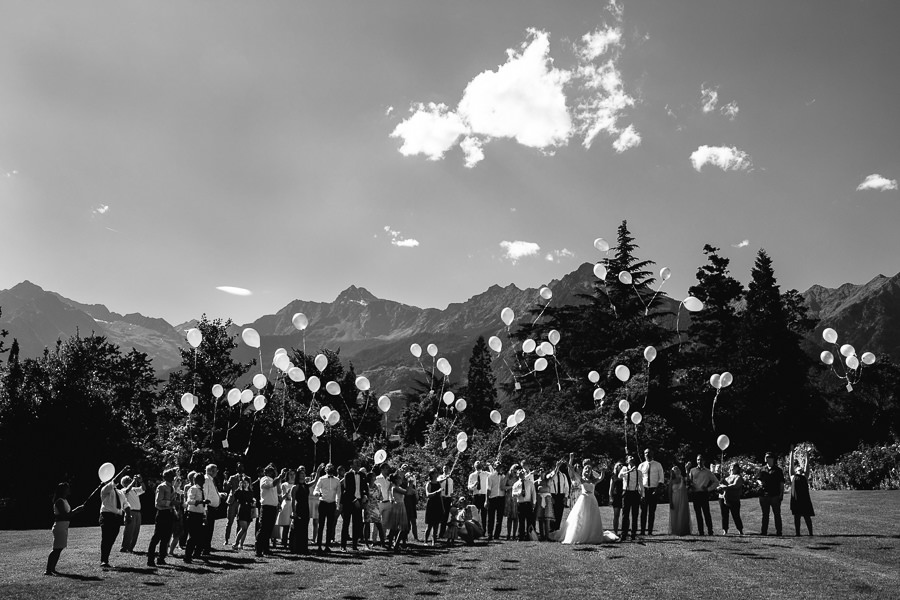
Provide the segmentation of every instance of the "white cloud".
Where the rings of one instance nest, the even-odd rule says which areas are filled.
[[[102,205],[102,204],[97,207],[95,207],[92,211],[93,214],[98,215],[102,215],[108,212],[110,207],[107,205]]]
[[[540,250],[540,246],[536,243],[523,241],[503,241],[499,244],[505,251],[504,257],[515,263],[522,258],[537,255]]]
[[[622,35],[621,29],[617,27],[608,27],[604,29],[599,29],[586,34],[582,38],[582,46],[580,52],[581,57],[586,61],[590,62],[604,54],[610,49],[620,46]]]
[[[394,109],[394,107],[392,106],[388,106],[385,111],[385,116],[389,116],[393,113]]]
[[[734,147],[714,147],[703,145],[690,155],[690,159],[694,168],[699,172],[704,165],[710,164],[718,167],[724,171],[744,170],[748,170],[752,169],[752,162],[749,154]]]
[[[888,179],[878,174],[870,174],[856,188],[857,191],[870,190],[885,191],[898,190],[898,182],[895,178],[894,180]]]
[[[642,139],[639,133],[635,131],[633,124],[630,124],[626,129],[622,130],[617,140],[613,143],[613,147],[618,153],[622,153],[641,144]]]
[[[252,291],[244,288],[229,286],[219,286],[215,289],[231,295],[244,296],[248,296],[252,295]]]
[[[747,239],[745,239],[740,242],[736,244],[732,244],[732,247],[737,248],[743,248],[749,245],[750,241]]]
[[[705,113],[709,113],[715,110],[718,102],[718,87],[708,87],[705,82],[701,86],[701,91],[702,111]]]
[[[735,101],[732,101],[725,105],[721,109],[721,113],[727,116],[732,122],[736,117],[739,111],[739,107]]]
[[[428,103],[428,105],[418,104],[412,116],[398,124],[390,136],[397,138],[403,138],[403,143],[398,151],[405,156],[422,154],[431,160],[439,160],[455,144],[459,137],[466,134],[468,130],[458,115],[443,104]]]
[[[482,161],[485,157],[483,150],[482,142],[477,138],[471,136],[467,136],[460,142],[460,146],[464,153],[465,157],[465,166],[468,168],[473,168],[478,162]]]
[[[575,256],[574,252],[571,251],[566,248],[563,248],[559,250],[554,250],[550,252],[545,255],[545,260],[551,262],[560,262],[561,259],[574,258]]]
[[[419,242],[417,240],[410,238],[404,238],[399,231],[392,230],[390,226],[385,226],[383,230],[390,235],[392,245],[400,247],[415,247],[419,246]]]

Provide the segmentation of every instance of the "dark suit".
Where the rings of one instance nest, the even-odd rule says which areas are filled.
[[[342,519],[341,548],[345,550],[347,542],[351,519],[353,524],[352,544],[353,550],[358,548],[357,542],[362,536],[362,520],[363,508],[366,503],[367,487],[362,477],[355,470],[350,470],[344,475],[341,497],[341,513]],[[359,480],[359,499],[357,499],[357,476]]]

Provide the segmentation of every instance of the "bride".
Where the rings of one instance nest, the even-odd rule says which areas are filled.
[[[598,503],[594,494],[595,483],[592,469],[588,466],[583,471],[581,478],[581,493],[578,497],[572,509],[558,531],[552,533],[550,537],[555,541],[559,541],[564,544],[595,544],[615,542],[619,542],[619,537],[609,531],[604,530]]]

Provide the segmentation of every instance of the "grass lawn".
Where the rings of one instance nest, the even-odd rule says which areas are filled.
[[[88,598],[95,600],[144,597],[189,599],[204,598],[334,598],[368,600],[437,596],[471,599],[480,598],[573,598],[622,597],[704,598],[752,600],[763,598],[900,598],[900,492],[813,492],[815,537],[795,537],[787,501],[783,503],[785,537],[760,537],[760,507],[754,499],[742,503],[746,536],[680,537],[661,535],[614,545],[571,547],[553,543],[525,542],[480,543],[473,547],[433,548],[416,545],[400,556],[379,551],[299,557],[280,553],[274,558],[256,559],[251,551],[220,550],[208,561],[186,565],[179,559],[170,559],[170,565],[153,570],[146,567],[144,553],[153,528],[144,525],[138,543],[140,554],[119,554],[117,542],[111,560],[116,568],[104,571],[99,565],[99,527],[72,528],[58,568],[66,576],[46,577],[42,575],[51,546],[50,531],[0,531],[0,599]],[[659,506],[656,531],[667,531],[668,505]],[[219,521],[213,544],[221,548],[225,522]],[[611,508],[603,507],[604,524],[611,526]],[[715,526],[719,521],[718,505],[711,506]]]

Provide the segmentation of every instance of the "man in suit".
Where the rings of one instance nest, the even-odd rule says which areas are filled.
[[[342,521],[341,544],[341,551],[346,553],[346,547],[350,525],[352,520],[352,547],[353,551],[358,551],[358,541],[362,536],[362,518],[363,508],[366,502],[367,489],[359,472],[359,460],[354,460],[351,464],[351,468],[345,473],[343,481],[343,489],[340,500]]]
[[[473,503],[480,512],[480,518],[483,531],[487,529],[487,512],[485,509],[488,487],[488,472],[483,470],[481,461],[475,461],[474,466],[475,471],[469,475],[467,488],[473,493]]]
[[[560,528],[564,509],[571,490],[571,485],[569,471],[569,462],[563,458],[558,461],[554,470],[547,475],[547,481],[553,505],[554,514],[554,518],[551,531],[556,531]]]

